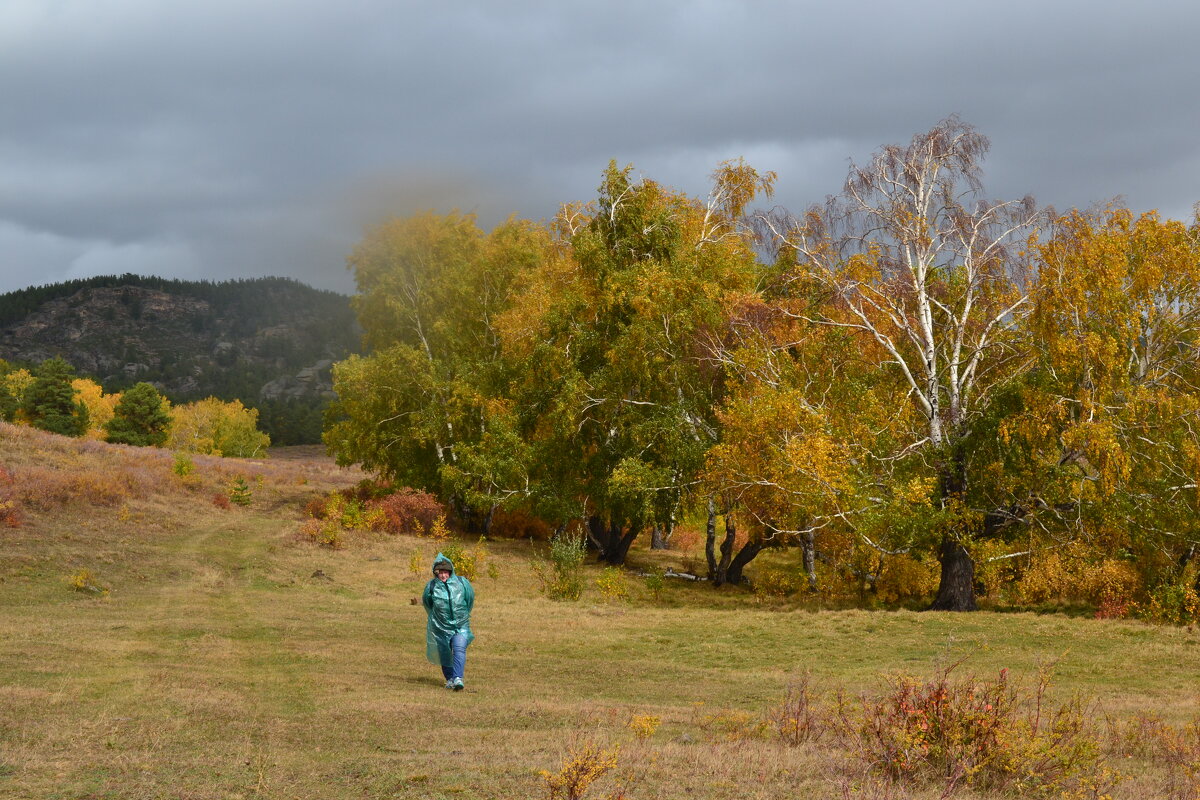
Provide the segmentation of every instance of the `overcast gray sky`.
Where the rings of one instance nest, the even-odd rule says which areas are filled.
[[[1097,0],[767,2],[763,0],[590,0],[424,0],[203,0],[1,0],[0,25],[0,292],[79,277],[128,272],[191,279],[287,275],[322,288],[353,291],[344,258],[370,221],[423,209],[476,211],[485,227],[513,214],[541,220],[564,202],[591,199],[609,158],[678,189],[701,195],[717,162],[739,156],[779,177],[775,202],[796,212],[840,188],[850,160],[865,161],[881,144],[902,143],[954,112],[992,139],[985,167],[986,193],[1000,200],[1030,194],[1061,209],[1122,197],[1129,207],[1189,220],[1200,193],[1200,2]]]

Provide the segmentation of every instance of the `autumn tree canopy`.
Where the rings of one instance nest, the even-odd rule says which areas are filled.
[[[994,201],[984,192],[982,166],[989,142],[977,131],[953,116],[904,145],[882,147],[865,166],[852,166],[842,191],[802,214],[749,211],[756,198],[770,196],[775,178],[738,160],[717,165],[708,197],[691,197],[610,162],[594,199],[567,205],[548,223],[511,220],[485,233],[469,215],[429,213],[372,228],[347,260],[360,288],[354,303],[371,353],[338,363],[325,441],[340,460],[441,495],[466,521],[486,528],[496,508],[520,508],[557,528],[577,524],[601,559],[619,565],[647,529],[661,541],[683,517],[708,521],[709,578],[739,582],[749,561],[768,547],[794,550],[809,590],[848,576],[870,591],[884,574],[935,575],[928,600],[938,609],[969,610],[1000,580],[1018,581],[1055,547],[1109,564],[1115,547],[1131,565],[1146,596],[1195,574],[1199,489],[1200,227],[1125,211],[1045,213],[1028,198]],[[728,536],[716,542],[716,518],[723,516]]]

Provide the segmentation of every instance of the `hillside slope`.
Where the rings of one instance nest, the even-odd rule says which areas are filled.
[[[96,379],[109,391],[118,391],[138,381],[150,381],[177,402],[215,396],[256,405],[261,401],[319,400],[331,391],[329,365],[357,350],[361,334],[345,296],[317,290],[290,279],[268,278],[220,283],[177,281],[126,275],[102,277],[29,289],[0,296],[0,358],[16,363],[34,364],[61,355],[82,374]]]

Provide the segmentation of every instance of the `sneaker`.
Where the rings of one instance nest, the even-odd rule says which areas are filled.
[[[455,687],[453,679],[447,679],[444,685],[445,689],[454,689]]]
[[[465,687],[462,678],[455,678],[452,682],[452,687],[454,691],[462,691]]]

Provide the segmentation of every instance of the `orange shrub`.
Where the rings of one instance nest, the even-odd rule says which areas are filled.
[[[1062,547],[1040,552],[1033,557],[1017,585],[1018,595],[1026,602],[1065,602],[1086,603],[1095,606],[1099,617],[1126,617],[1135,609],[1135,600],[1143,589],[1140,576],[1132,564],[1117,559],[1101,557],[1081,544],[1072,543]]]
[[[0,499],[0,526],[11,528],[19,528],[22,522],[22,515],[14,500],[6,499]]]
[[[345,532],[339,524],[329,520],[309,519],[302,524],[299,531],[300,537],[320,546],[332,549],[341,549],[345,543]]]
[[[553,529],[544,521],[521,510],[508,511],[498,508],[493,515],[489,536],[496,538],[521,539],[534,539],[538,541],[548,541],[553,534]]]
[[[323,497],[316,497],[306,502],[303,508],[304,514],[309,517],[316,519],[324,519],[327,514],[327,498]]]

